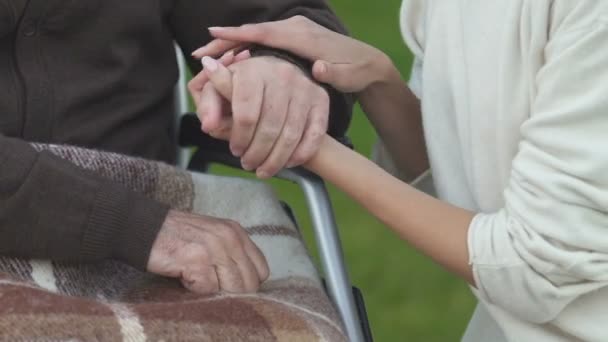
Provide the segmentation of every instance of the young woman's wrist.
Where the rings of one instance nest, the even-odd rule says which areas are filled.
[[[387,95],[392,88],[402,87],[404,82],[399,72],[390,59],[387,56],[386,59],[378,61],[374,68],[374,72],[377,76],[376,80],[368,85],[365,89],[358,93],[358,99],[363,108],[372,108],[375,107],[370,105],[387,99]]]
[[[358,94],[358,98],[368,98],[375,94],[380,94],[387,87],[393,86],[399,82],[403,82],[399,71],[390,58],[390,57],[380,51],[378,55],[374,60],[370,68],[371,72],[374,76],[373,80]]]

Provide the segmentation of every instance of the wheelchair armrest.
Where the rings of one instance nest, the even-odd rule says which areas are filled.
[[[197,147],[199,148],[192,157],[188,168],[195,170],[206,170],[210,163],[218,163],[235,168],[242,169],[240,159],[233,156],[230,150],[228,142],[216,139],[202,132],[200,121],[196,115],[192,113],[188,113],[181,117],[179,135],[179,145],[183,147]],[[348,137],[333,137],[346,146],[352,149],[353,145]]]

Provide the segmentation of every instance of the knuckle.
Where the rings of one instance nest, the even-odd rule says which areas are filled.
[[[305,157],[303,152],[299,152],[298,150],[291,158],[291,162],[295,165],[301,165],[305,163],[307,159]]]
[[[208,256],[211,257],[211,254],[216,254],[216,253],[215,249],[214,251],[211,246],[216,246],[221,245],[222,241],[222,238],[213,234],[208,234],[205,238],[203,243],[202,244],[202,245],[207,248],[200,248],[203,249],[208,250]]]
[[[325,134],[325,132],[319,124],[319,127],[313,128],[312,128],[308,134],[310,139],[312,140],[315,145]]]
[[[248,128],[255,126],[257,123],[257,117],[251,113],[242,113],[239,115],[235,115],[234,119],[236,124],[243,127]]]
[[[297,73],[294,71],[296,71],[295,67],[291,64],[283,61],[277,65],[276,68],[277,75],[281,80],[285,82],[289,82],[293,81],[296,77]]]
[[[274,142],[280,133],[279,128],[275,125],[261,125],[259,134],[261,139],[267,142]]]
[[[224,225],[223,229],[220,230],[220,234],[222,238],[227,245],[231,247],[235,247],[239,245],[240,243],[240,237],[238,231],[236,230],[234,225],[228,223]]]
[[[295,145],[299,140],[301,136],[302,131],[300,127],[291,126],[287,126],[289,127],[286,127],[283,134],[284,136],[285,144],[289,145],[290,146]]]
[[[238,103],[245,104],[249,104],[253,102],[254,102],[255,98],[252,92],[248,91],[243,91],[238,94],[237,93],[234,100]]]
[[[293,155],[290,159],[290,163],[295,166],[299,166],[304,164],[310,160],[313,156],[314,154],[310,152],[311,151],[307,149],[298,152]]]
[[[328,107],[330,103],[330,97],[327,91],[324,89],[320,87],[317,87],[317,92],[316,96],[321,106]]]
[[[300,24],[304,24],[309,22],[309,19],[306,17],[302,15],[296,15],[291,18],[291,19],[293,23]]]
[[[268,32],[263,25],[248,24],[244,24],[246,25],[243,25],[243,28],[249,31],[252,37],[256,40],[262,40],[266,38],[268,34]]]
[[[209,260],[209,254],[207,249],[205,248],[200,248],[201,246],[197,244],[192,250],[191,254],[189,255],[193,258],[190,260],[194,260],[203,261]]]

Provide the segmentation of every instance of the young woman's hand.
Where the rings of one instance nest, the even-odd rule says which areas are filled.
[[[342,92],[359,93],[371,85],[389,78],[394,71],[394,67],[389,57],[379,50],[367,44],[329,30],[302,16],[296,16],[286,20],[256,24],[251,24],[238,27],[217,27],[208,29],[216,39],[205,46],[193,52],[193,57],[202,58],[206,56],[219,56],[230,50],[242,48],[250,44],[258,44],[287,51],[314,62],[312,73],[315,79],[320,82],[329,84]]]

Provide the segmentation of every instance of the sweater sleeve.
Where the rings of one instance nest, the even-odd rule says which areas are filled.
[[[0,135],[0,255],[16,257],[49,259],[70,262],[90,262],[110,258],[119,259],[141,269],[145,269],[151,247],[169,208],[143,196],[127,190],[121,186],[97,176],[47,152],[38,152],[25,142]]]
[[[170,21],[177,41],[186,55],[209,42],[211,38],[207,30],[208,27],[217,26],[236,26],[248,23],[256,23],[286,19],[298,15],[304,16],[336,32],[346,33],[346,30],[324,0],[283,0],[279,1],[257,0],[250,0],[246,1],[238,0],[210,1],[190,0],[177,0]],[[336,137],[344,135],[350,123],[354,99],[351,94],[343,94],[330,87],[325,86],[330,95],[331,103],[329,129],[329,133]],[[282,51],[257,47],[255,53],[259,55],[270,55],[282,58],[295,64],[310,74],[309,62],[300,59]],[[201,70],[201,64],[188,58],[191,70],[196,73]]]
[[[545,48],[545,64],[536,76],[536,95],[533,104],[531,117],[521,126],[521,141],[518,153],[513,161],[509,184],[504,193],[505,205],[499,212],[477,215],[470,226],[469,235],[470,260],[478,289],[477,293],[481,298],[506,310],[520,318],[535,323],[550,322],[578,298],[608,285],[608,81],[608,51],[606,47],[608,28],[606,21],[598,20],[593,24],[557,31]]]

